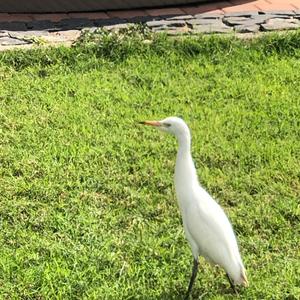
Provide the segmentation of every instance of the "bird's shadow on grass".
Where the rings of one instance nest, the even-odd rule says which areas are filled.
[[[181,300],[185,299],[185,295],[186,291],[182,291],[182,293],[177,290],[173,292],[172,291],[168,292],[165,292],[161,294],[155,299],[168,300]],[[191,300],[194,299],[207,299],[206,297],[208,293],[203,292],[199,290],[195,290],[192,294],[189,299]]]
[[[189,299],[191,300],[194,299],[200,300],[201,299],[210,299],[218,295],[226,296],[227,299],[235,299],[242,298],[239,296],[242,296],[242,291],[239,291],[238,295],[237,295],[233,292],[231,288],[224,285],[220,285],[220,286],[215,288],[215,291],[208,291],[200,288],[196,288],[193,290],[191,295]],[[161,299],[162,300],[182,300],[185,298],[186,290],[182,288],[177,288],[177,289],[166,291],[160,294],[155,300]]]

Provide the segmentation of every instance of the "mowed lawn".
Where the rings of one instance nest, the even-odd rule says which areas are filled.
[[[152,41],[131,37],[120,39],[106,35],[96,47],[87,42],[70,49],[64,48],[0,53],[0,299],[181,299],[186,290],[191,272],[192,255],[185,238],[174,192],[173,177],[177,146],[174,138],[138,124],[138,120],[159,119],[174,115],[183,117],[192,130],[192,152],[201,183],[220,203],[230,218],[238,238],[250,285],[248,289],[240,289],[238,297],[232,293],[223,270],[200,260],[199,272],[193,292],[194,299],[300,299],[299,213],[300,189],[300,33],[268,37],[252,41],[239,41],[233,38],[203,37],[178,40],[156,36]]]

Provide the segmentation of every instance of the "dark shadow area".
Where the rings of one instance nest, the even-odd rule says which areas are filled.
[[[72,30],[80,30],[84,28],[97,27],[126,23],[126,20],[117,18],[92,20],[80,18],[71,18],[69,19],[65,19],[58,22],[54,22],[50,20],[46,20],[23,22],[14,21],[12,22],[0,22],[0,30],[17,31],[29,31],[27,30],[35,31],[46,30],[51,32],[55,31]]]
[[[194,287],[190,296],[190,300],[197,299],[208,299],[213,298],[219,295],[227,298],[236,298],[243,295],[244,288],[240,287],[236,287],[238,292],[238,296],[236,294],[231,288],[230,285],[225,283],[223,284],[213,286],[213,290],[206,290],[199,285]],[[152,297],[142,296],[141,298],[145,300],[183,300],[187,291],[187,287],[182,287],[177,286],[169,288],[171,289],[162,293],[156,297]],[[185,283],[188,285],[188,282]]]
[[[86,28],[98,27],[129,23],[145,23],[149,21],[176,18],[181,19],[181,16],[183,20],[185,15],[192,15],[209,13],[210,11],[221,10],[227,7],[253,2],[250,0],[235,0],[218,2],[220,1],[197,1],[193,4],[186,4],[196,1],[172,1],[177,3],[177,6],[167,6],[166,9],[177,9],[180,13],[163,15],[164,11],[162,8],[162,15],[154,16],[147,15],[145,16],[135,16],[134,10],[123,10],[124,14],[132,12],[133,17],[116,17],[104,19],[102,18],[97,19],[85,18],[80,18],[74,17],[74,14],[68,18],[56,22],[50,19],[52,17],[46,18],[51,15],[51,13],[45,14],[45,19],[39,20],[35,20],[34,13],[29,14],[34,20],[24,22],[13,19],[13,21],[8,21],[0,18],[0,30],[15,31],[39,31],[43,30],[52,32],[56,31],[71,30],[79,30]],[[21,8],[22,4],[18,9],[14,10],[7,4],[15,2],[11,0],[5,4],[0,4],[0,12],[12,12],[25,11]],[[72,12],[72,9],[62,6],[64,10],[61,9],[60,12]],[[153,2],[153,9],[160,9],[155,2],[149,0],[149,4]],[[93,6],[89,9],[94,13],[101,12],[98,10],[93,10]],[[52,8],[52,14],[58,10],[49,5]],[[81,11],[76,9],[77,12],[87,12],[86,8]],[[44,2],[43,5],[39,5],[39,7],[47,5]],[[21,21],[23,15],[19,15]],[[26,11],[30,11],[29,7]],[[24,14],[25,18],[28,15]],[[143,8],[147,8],[144,5]]]
[[[124,1],[114,0],[79,0],[75,1],[71,0],[29,0],[25,1],[13,0],[8,0],[4,1],[0,1],[0,12],[13,13],[36,13],[79,12],[77,11],[84,12],[82,11],[88,12],[108,10],[130,9],[156,7],[164,7],[172,5],[193,4],[195,3],[198,4],[205,2],[214,2],[216,1],[202,0],[133,0],[128,0]]]

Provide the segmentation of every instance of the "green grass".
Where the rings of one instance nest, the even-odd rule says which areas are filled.
[[[64,48],[0,53],[0,251],[0,299],[181,299],[187,287],[191,269],[192,255],[184,236],[174,192],[173,181],[176,146],[174,138],[135,124],[136,120],[157,119],[172,115],[182,115],[191,127],[193,138],[193,155],[202,184],[223,206],[234,226],[248,273],[250,288],[240,290],[240,299],[300,299],[299,213],[300,177],[300,32],[286,35],[274,35],[251,41],[240,41],[233,38],[203,37],[177,40],[160,37],[130,35],[124,37],[101,35],[96,43],[88,36],[78,45],[70,49]],[[199,274],[193,292],[196,299],[234,299],[223,271],[201,260]]]

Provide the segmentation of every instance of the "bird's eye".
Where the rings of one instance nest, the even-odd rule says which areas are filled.
[[[165,128],[166,127],[170,127],[172,125],[169,123],[164,123]]]

